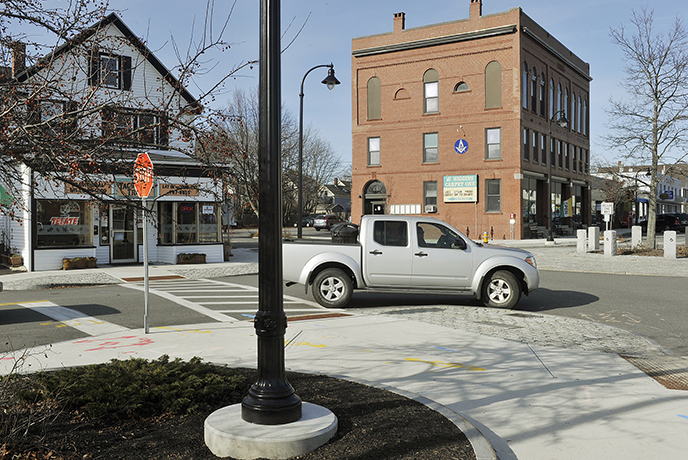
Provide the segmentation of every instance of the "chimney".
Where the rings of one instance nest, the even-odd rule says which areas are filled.
[[[482,16],[482,0],[471,0],[470,7],[470,18],[471,20],[476,19]]]
[[[404,11],[399,13],[395,13],[394,16],[394,33],[400,32],[401,31],[405,29],[405,15]]]
[[[19,42],[15,42],[11,44],[12,48],[12,74],[14,78],[20,73],[25,70],[26,66],[26,44]]]

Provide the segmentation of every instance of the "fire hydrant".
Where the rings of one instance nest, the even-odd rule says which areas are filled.
[[[485,231],[482,236],[483,243],[488,243],[488,235],[487,231]]]

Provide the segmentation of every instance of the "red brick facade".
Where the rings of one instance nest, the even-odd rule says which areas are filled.
[[[572,214],[581,214],[583,224],[590,220],[589,175],[589,66],[552,37],[518,8],[502,13],[482,16],[482,1],[470,0],[470,18],[406,30],[404,13],[394,14],[393,32],[354,39],[352,43],[352,102],[353,106],[352,213],[355,222],[364,213],[426,213],[424,182],[437,183],[436,211],[428,206],[427,213],[446,221],[475,238],[484,232],[493,233],[495,239],[540,237],[548,225],[547,194],[550,170],[548,146],[543,163],[542,134],[549,145],[551,137],[562,145],[562,168],[556,162],[551,171],[553,201],[558,204],[577,194]],[[451,202],[453,190],[444,189],[445,176],[477,176],[477,201]],[[486,129],[498,129],[501,135],[499,159],[487,158]],[[557,125],[559,85],[562,89],[562,105],[569,94],[566,116],[570,121],[565,129]],[[575,229],[575,218],[559,218],[557,222]],[[459,154],[454,144],[462,138],[469,149]],[[369,141],[372,137],[374,148],[379,138],[379,155],[374,151],[369,159]],[[487,180],[499,193],[487,199]],[[554,109],[550,112],[550,84],[554,82]],[[527,159],[525,154],[524,129],[528,132]],[[536,133],[537,149],[533,152],[533,133]],[[524,98],[522,79],[528,79]],[[515,215],[515,225],[510,224],[511,213]],[[380,183],[385,187],[380,190],[373,190]]]

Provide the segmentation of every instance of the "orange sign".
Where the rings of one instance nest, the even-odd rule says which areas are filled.
[[[153,165],[148,154],[146,153],[140,153],[137,158],[134,167],[134,179],[135,187],[139,197],[148,197],[153,186],[153,177],[154,179]]]

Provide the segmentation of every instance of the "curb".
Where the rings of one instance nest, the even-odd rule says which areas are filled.
[[[437,412],[443,415],[462,431],[469,441],[476,455],[477,460],[498,460],[496,453],[486,436],[472,423],[465,417],[459,413],[441,404],[422,395],[382,384],[361,379],[352,378],[348,376],[333,374],[324,374],[330,377],[353,382],[395,393],[406,398],[416,401]]]

